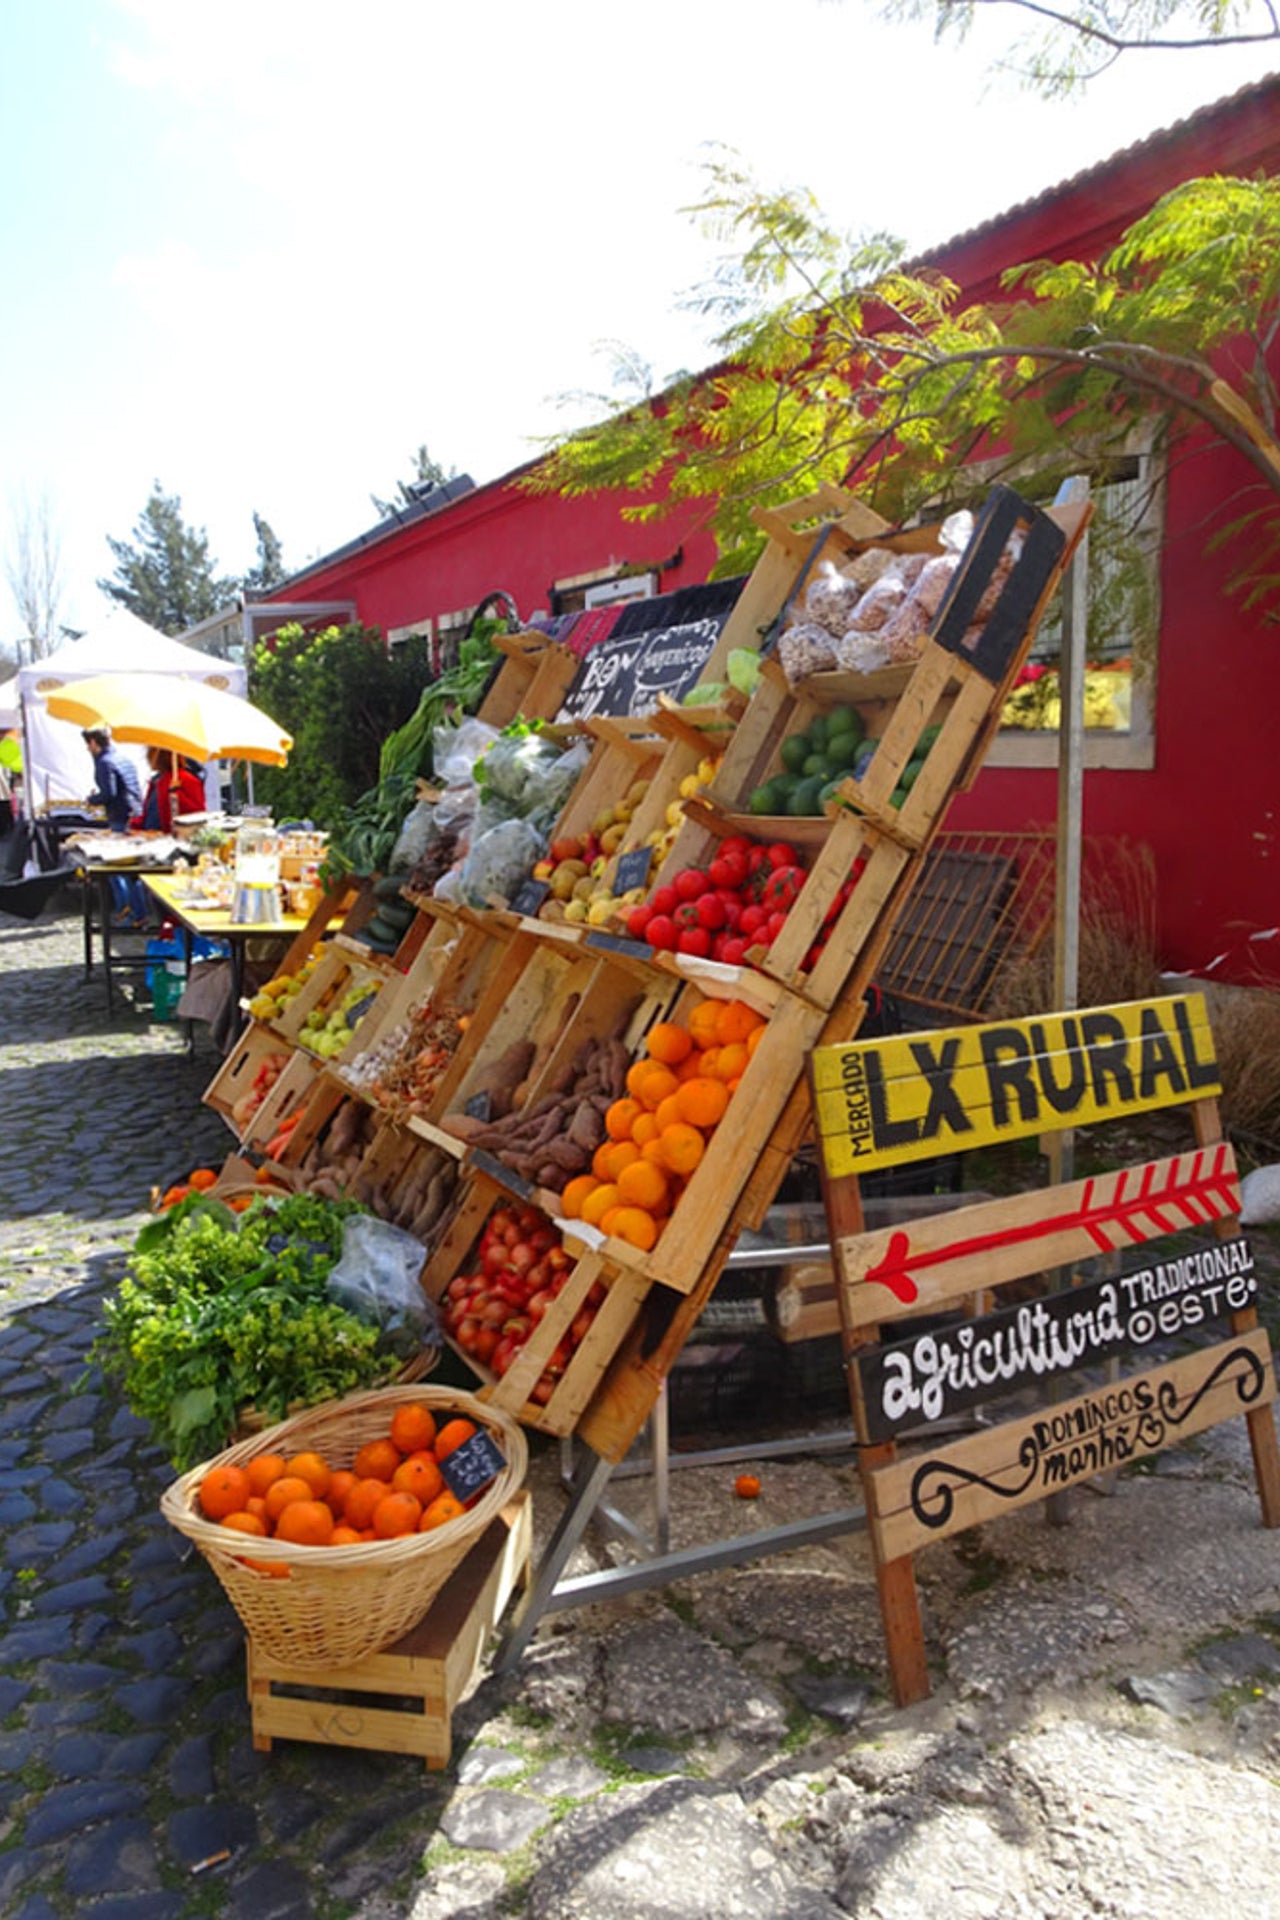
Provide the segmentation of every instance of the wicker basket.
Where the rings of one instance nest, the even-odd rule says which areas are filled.
[[[295,1668],[317,1671],[353,1663],[389,1645],[416,1624],[458,1564],[524,1479],[528,1449],[522,1429],[508,1416],[453,1388],[398,1387],[358,1394],[314,1408],[235,1445],[182,1476],[161,1496],[161,1512],[205,1555],[255,1644],[275,1660]],[[316,1450],[335,1463],[349,1461],[364,1443],[387,1435],[396,1408],[423,1403],[438,1415],[463,1415],[489,1431],[507,1463],[472,1508],[440,1529],[390,1540],[335,1547],[308,1547],[231,1533],[199,1513],[198,1483],[214,1465],[242,1465],[259,1453]],[[246,1565],[245,1549],[264,1570]]]

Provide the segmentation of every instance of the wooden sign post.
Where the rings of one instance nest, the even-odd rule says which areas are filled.
[[[1280,1454],[1271,1404],[1276,1392],[1268,1335],[1258,1326],[1253,1255],[1238,1226],[1239,1190],[1233,1151],[1221,1136],[1214,1044],[1202,995],[1181,996],[815,1050],[809,1066],[854,1418],[895,1697],[902,1705],[930,1691],[911,1556],[924,1545],[1157,1451],[1238,1413],[1247,1420],[1264,1526],[1280,1526]],[[904,1162],[1176,1107],[1189,1107],[1197,1145],[1183,1154],[866,1233],[857,1182],[862,1174]],[[929,1430],[966,1409],[1022,1395],[1001,1423],[955,1440]],[[1128,1251],[1128,1267],[1054,1291],[1051,1271]],[[1152,1354],[1162,1363],[1118,1379],[1099,1376],[1100,1363]],[[1076,1397],[1049,1400],[1043,1387],[1078,1375]],[[1014,1282],[1019,1296],[989,1309],[991,1292]],[[909,1458],[898,1453],[905,1433],[914,1445]]]

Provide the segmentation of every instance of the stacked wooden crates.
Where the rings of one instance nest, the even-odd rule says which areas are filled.
[[[803,1068],[810,1049],[856,1035],[868,986],[953,793],[973,780],[1038,620],[1083,527],[1087,507],[1041,513],[997,488],[917,661],[870,676],[827,672],[791,687],[770,655],[751,701],[720,710],[662,708],[642,725],[633,715],[592,725],[593,754],[560,819],[565,831],[593,816],[616,784],[643,767],[651,786],[619,849],[644,842],[712,741],[726,743],[712,789],[683,805],[686,819],[665,861],[668,872],[706,862],[718,840],[734,834],[803,840],[811,858],[804,888],[779,936],[741,969],[652,950],[630,939],[505,912],[475,912],[418,903],[432,930],[416,940],[421,954],[351,1049],[357,1060],[422,993],[469,993],[470,1025],[426,1110],[379,1130],[381,1158],[428,1149],[456,1163],[456,1200],[428,1244],[423,1283],[437,1301],[467,1264],[491,1209],[506,1197],[544,1210],[573,1260],[569,1281],[501,1378],[468,1359],[493,1403],[551,1434],[578,1433],[604,1459],[619,1461],[630,1448],[743,1228],[759,1225],[812,1121]],[[616,1034],[634,1059],[655,1020],[683,1020],[704,997],[748,1002],[767,1022],[728,1111],[653,1248],[646,1252],[560,1214],[558,1199],[442,1125],[482,1087],[487,1069],[515,1035],[532,1040],[540,1063],[525,1095],[532,1100],[586,1037]],[[705,680],[723,680],[730,650],[769,638],[820,551],[851,556],[870,544],[930,549],[930,530],[896,536],[854,499],[827,488],[763,519],[770,541],[704,669]],[[821,820],[772,822],[749,813],[748,796],[776,764],[781,742],[819,711],[855,705],[878,746],[862,780],[847,780]],[[573,658],[559,648],[545,661],[522,644],[502,674],[521,673],[523,700],[563,699]],[[604,1300],[548,1396],[545,1371],[583,1299]],[[974,614],[1012,537],[1022,547],[974,650]],[[323,1075],[297,1136],[344,1095],[342,1065]],[[890,798],[926,727],[933,736],[922,769],[900,807]],[[446,922],[454,971],[427,980]],[[842,885],[857,861],[862,877],[833,918]],[[488,717],[500,723],[515,716],[490,697]],[[827,922],[829,937],[815,961],[814,934]]]

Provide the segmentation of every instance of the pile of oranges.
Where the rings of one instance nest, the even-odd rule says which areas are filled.
[[[478,1431],[472,1421],[456,1416],[439,1425],[428,1407],[410,1403],[395,1410],[388,1436],[365,1443],[356,1454],[350,1468],[335,1468],[317,1451],[303,1451],[290,1457],[270,1452],[253,1457],[244,1465],[213,1466],[199,1483],[198,1498],[203,1516],[236,1533],[312,1547],[354,1545],[435,1530],[462,1515],[465,1506],[446,1487],[439,1463]],[[246,1564],[278,1577],[288,1576],[286,1565],[246,1560]]]
[[[626,1077],[627,1095],[613,1103],[605,1117],[608,1138],[594,1153],[591,1172],[569,1181],[560,1204],[565,1217],[582,1220],[647,1252],[654,1246],[689,1179],[703,1159],[710,1136],[723,1117],[767,1026],[763,1017],[743,1002],[707,1000],[693,1010],[686,1025],[659,1021],[647,1035],[645,1057],[633,1063]]]

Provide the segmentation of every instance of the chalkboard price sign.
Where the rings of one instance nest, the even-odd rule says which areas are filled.
[[[485,1173],[496,1182],[522,1199],[530,1199],[534,1191],[533,1185],[495,1156],[483,1149],[475,1148],[472,1155],[472,1161],[476,1168]]]
[[[507,1464],[505,1458],[488,1432],[482,1429],[458,1446],[439,1463],[441,1472],[449,1491],[464,1505],[481,1493]]]
[[[614,886],[615,897],[632,890],[646,885],[655,849],[651,846],[644,846],[630,851],[620,856],[615,873]]]
[[[584,942],[586,947],[624,955],[645,958],[651,957],[653,950],[644,942],[598,932],[591,932],[586,935]]]
[[[469,1098],[465,1104],[464,1111],[470,1117],[486,1122],[492,1118],[492,1096],[490,1090],[482,1090]]]
[[[526,879],[517,887],[508,904],[509,911],[523,916],[534,917],[549,895],[550,887],[548,882]]]

